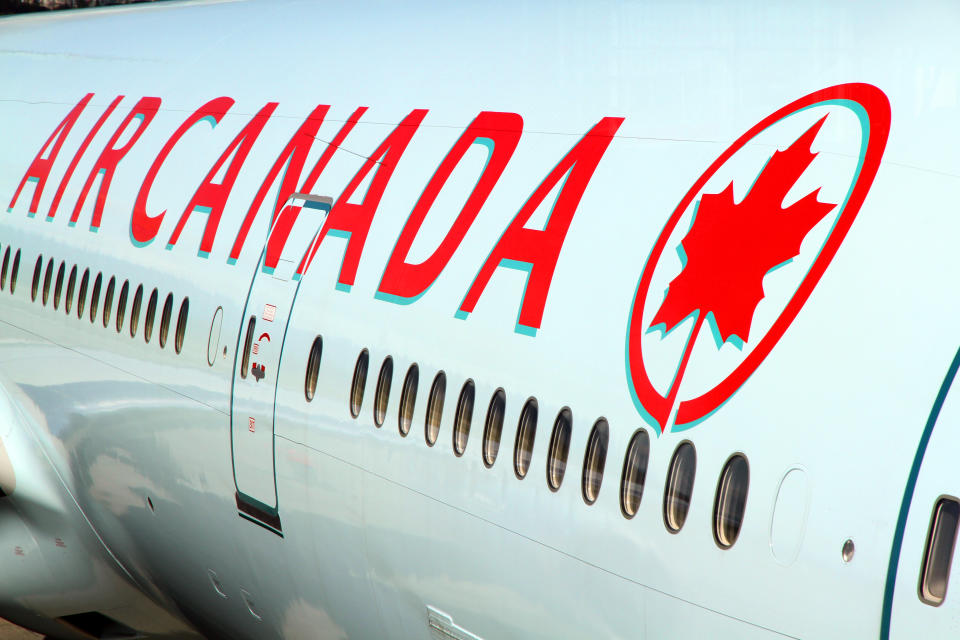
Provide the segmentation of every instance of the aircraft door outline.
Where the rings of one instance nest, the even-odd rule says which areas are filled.
[[[230,412],[231,452],[238,515],[283,537],[276,482],[275,446],[274,440],[277,384],[284,343],[301,278],[296,269],[299,263],[285,258],[292,252],[303,248],[295,240],[294,225],[304,220],[315,227],[304,256],[312,256],[320,239],[320,232],[333,203],[330,197],[294,193],[273,221],[250,284],[239,331],[232,375]],[[274,233],[282,226],[289,234],[274,267],[266,267],[266,261]],[[318,209],[322,214],[318,221],[298,214]],[[292,214],[297,215],[292,222],[284,218]]]

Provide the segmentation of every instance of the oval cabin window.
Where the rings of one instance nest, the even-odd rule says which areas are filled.
[[[60,302],[62,297],[62,293],[65,276],[65,262],[62,261],[57,274],[54,292],[53,306],[55,310],[59,308]]]
[[[375,395],[374,408],[374,423],[377,428],[381,427],[385,422],[390,392],[392,384],[393,368],[393,362],[392,357],[387,356],[382,364],[378,378]]]
[[[736,454],[728,460],[721,474],[717,489],[714,508],[714,535],[716,543],[723,549],[732,547],[739,535],[744,516],[749,485],[749,466],[746,458],[740,454]]]
[[[69,315],[72,309],[73,299],[75,292],[77,277],[77,267],[75,264],[71,270],[68,280],[66,295],[64,302],[64,309],[66,314]]]
[[[35,265],[35,269],[32,282],[31,293],[31,301],[35,301],[37,297],[39,290],[40,281],[42,273],[42,262],[43,258],[41,254],[38,258]]]
[[[46,306],[49,298],[51,285],[53,278],[54,262],[52,258],[48,262],[45,273],[43,285],[42,304]]]
[[[536,399],[531,397],[526,402],[521,412],[515,441],[514,460],[514,470],[517,477],[522,480],[529,471],[535,439],[538,414],[538,405]]]
[[[135,337],[138,327],[142,305],[143,291],[143,287],[141,283],[138,287],[135,293],[131,308],[129,326],[129,330],[131,338]]]
[[[547,479],[549,488],[553,491],[559,490],[564,477],[568,458],[572,429],[572,412],[568,407],[564,407],[558,414],[555,420],[548,451],[547,470]]]
[[[102,319],[103,327],[106,328],[109,324],[115,290],[115,284],[116,282],[115,277],[111,277],[108,284],[104,299],[104,303]]]
[[[165,300],[161,315],[161,321],[159,333],[159,344],[161,348],[165,348],[172,316],[173,298],[172,293],[169,293]]]
[[[158,290],[155,288],[151,293],[147,307],[144,322],[144,329],[143,334],[145,342],[149,343],[152,336],[152,332],[154,324],[156,311],[158,303]]]
[[[369,363],[369,352],[364,348],[359,355],[356,363],[354,373],[351,384],[350,403],[350,410],[353,418],[357,418],[361,411]]]
[[[5,250],[2,263],[2,267],[0,267],[0,290],[4,289],[6,285],[7,278],[11,251],[9,245]]]
[[[121,333],[125,317],[127,304],[129,293],[129,281],[125,281],[121,288],[118,300],[115,328],[117,333]]]
[[[398,414],[398,425],[399,433],[404,437],[408,435],[412,426],[413,416],[415,405],[419,379],[419,370],[418,366],[415,362],[409,368],[405,377],[401,394],[400,404]]]
[[[14,257],[13,262],[11,269],[10,282],[10,294],[16,293],[15,292],[18,276],[21,253],[21,249],[18,249]]]
[[[505,393],[502,388],[498,388],[491,398],[488,408],[484,431],[482,453],[484,464],[489,468],[493,466],[498,455],[500,445],[505,414]]]
[[[82,319],[86,305],[87,294],[88,290],[90,273],[89,269],[85,269],[84,273],[81,279],[77,303],[77,313],[78,319]]]
[[[469,437],[475,400],[475,386],[473,381],[468,379],[463,386],[459,397],[455,415],[453,438],[453,446],[455,455],[459,457],[465,452]]]
[[[96,322],[99,308],[100,296],[102,285],[102,273],[98,273],[93,286],[91,294],[89,319],[92,324]]]
[[[305,379],[305,397],[308,402],[312,401],[316,392],[320,364],[321,362],[323,341],[321,336],[316,336],[311,347],[307,363]],[[180,323],[178,320],[178,327]]]
[[[432,384],[428,400],[425,424],[425,440],[429,446],[433,446],[438,439],[445,397],[446,381],[446,377],[444,372],[440,370],[437,374]]]
[[[650,442],[648,433],[641,428],[632,437],[625,456],[621,482],[620,498],[622,514],[628,519],[633,517],[637,512],[642,498],[649,457]]]
[[[922,602],[932,606],[941,606],[946,596],[958,531],[960,527],[960,504],[955,498],[941,497],[935,505],[929,529],[922,563],[919,596]]]
[[[246,379],[249,371],[250,359],[253,343],[254,333],[256,325],[256,316],[252,315],[249,318],[244,342],[244,346],[241,359],[241,363],[240,374],[242,379]]]
[[[609,428],[606,420],[600,417],[594,425],[588,440],[584,461],[582,477],[582,491],[583,497],[587,504],[592,504],[596,501],[602,484],[609,438]]]
[[[185,297],[183,300],[179,311],[175,336],[175,351],[178,355],[182,350],[188,318],[189,308],[189,299]]]
[[[696,470],[696,455],[694,447],[691,442],[683,442],[677,447],[670,464],[667,477],[664,496],[664,520],[667,528],[670,532],[677,533],[683,527],[689,511]]]

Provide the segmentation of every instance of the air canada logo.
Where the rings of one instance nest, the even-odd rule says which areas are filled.
[[[887,98],[876,86],[846,83],[815,92],[781,108],[744,133],[697,179],[670,216],[650,252],[636,289],[627,335],[627,375],[637,409],[658,431],[693,427],[723,405],[762,363],[803,307],[848,233],[878,170],[889,132],[890,108]]]

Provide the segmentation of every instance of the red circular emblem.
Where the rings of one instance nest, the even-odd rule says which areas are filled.
[[[882,91],[869,84],[843,84],[814,92],[777,110],[743,134],[705,170],[676,207],[657,239],[639,279],[627,332],[627,377],[637,409],[663,432],[676,408],[675,429],[691,427],[715,411],[735,393],[772,350],[806,302],[850,229],[879,168],[890,128],[890,103]],[[784,198],[816,156],[810,146],[828,116],[824,116],[784,150],[775,151],[743,199],[738,204],[733,201],[733,183],[720,193],[701,193],[708,181],[744,146],[772,126],[801,111],[815,107],[844,106],[858,117],[862,131],[860,156],[845,200],[835,204],[818,200],[819,188],[784,208]],[[762,335],[749,335],[753,313],[763,296],[762,277],[799,253],[801,241],[811,229],[828,215],[833,215],[834,224],[802,279],[780,312]],[[693,397],[680,398],[678,393],[696,336],[708,322],[719,346],[725,342],[750,343],[752,347],[739,363],[713,386]],[[643,335],[660,328],[664,335],[691,317],[694,327],[667,392],[655,389],[644,357]],[[644,308],[656,301],[651,289],[654,273],[668,249],[676,245],[669,242],[682,218],[692,219],[691,226],[681,243],[682,271],[670,283],[662,303],[650,321],[644,322]],[[743,234],[753,234],[748,250],[744,251]],[[693,204],[694,215],[686,215]]]

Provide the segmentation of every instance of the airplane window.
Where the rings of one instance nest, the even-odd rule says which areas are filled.
[[[161,316],[161,323],[159,333],[159,343],[161,348],[164,348],[166,343],[171,319],[172,315],[173,297],[172,293],[169,293],[165,300]]]
[[[306,371],[305,384],[305,397],[308,402],[312,401],[315,395],[317,385],[319,369],[322,355],[322,348],[323,344],[322,337],[318,335],[313,342],[308,359]],[[178,321],[178,329],[177,333],[178,337],[181,335],[180,326],[185,314],[183,310],[186,306],[181,306],[181,317]],[[177,341],[182,344],[182,337]],[[177,352],[181,351],[178,346]],[[183,304],[186,305],[186,298]]]
[[[374,410],[374,422],[377,428],[382,426],[385,420],[392,381],[393,371],[393,362],[392,357],[387,356],[382,364],[378,379],[375,393]]]
[[[564,407],[558,414],[555,420],[548,451],[547,472],[548,487],[553,491],[557,491],[560,487],[564,478],[572,432],[572,412],[568,407]]]
[[[100,293],[102,285],[102,273],[99,272],[95,280],[91,294],[90,305],[90,313],[89,317],[91,323],[94,323],[98,314]]]
[[[352,381],[350,399],[350,410],[353,417],[357,418],[361,411],[369,363],[369,354],[367,349],[363,349],[358,357]]]
[[[104,329],[109,326],[115,289],[116,278],[111,275],[104,298],[103,314],[102,319]]]
[[[2,263],[2,267],[0,267],[0,290],[5,289],[8,271],[10,256],[11,251],[9,245],[4,254]]]
[[[526,475],[531,462],[533,445],[535,440],[538,412],[538,405],[536,399],[531,397],[526,402],[521,412],[515,441],[514,460],[514,470],[517,477],[522,480]]]
[[[608,422],[603,418],[599,418],[595,423],[590,435],[584,460],[582,479],[582,491],[583,497],[587,504],[592,504],[596,501],[601,487],[605,466],[609,436]]]
[[[116,330],[119,334],[122,330],[125,317],[127,303],[129,292],[129,282],[127,279],[123,284],[119,296],[116,319]]]
[[[491,398],[488,409],[484,431],[483,446],[483,461],[488,468],[492,467],[496,460],[499,450],[505,414],[505,393],[502,388],[498,388]]]
[[[40,277],[42,272],[42,262],[43,258],[42,255],[38,257],[35,268],[32,285],[31,296],[31,301],[35,301],[39,290]]]
[[[186,296],[182,301],[178,316],[175,338],[175,351],[178,355],[182,350],[188,318],[189,306],[189,300]]]
[[[131,314],[129,326],[130,334],[131,338],[135,337],[138,327],[142,303],[143,291],[143,287],[141,283],[138,287],[135,293],[131,309]]]
[[[737,540],[741,527],[745,510],[749,484],[749,467],[746,457],[740,454],[735,454],[727,462],[721,474],[717,489],[714,508],[714,534],[715,540],[720,547],[726,549],[731,547]]]
[[[15,290],[17,282],[19,268],[21,251],[22,250],[18,249],[15,254],[11,271],[10,292],[11,294],[15,293]]]
[[[78,318],[82,319],[86,303],[86,297],[88,288],[90,272],[89,269],[85,269],[83,276],[82,275],[80,286],[77,303],[77,308]]]
[[[955,498],[943,497],[938,500],[934,509],[928,534],[921,573],[919,596],[922,601],[933,606],[939,606],[945,598],[960,520],[960,505]]]
[[[49,298],[51,284],[53,277],[54,262],[52,258],[50,258],[45,272],[42,296],[42,303],[45,307]]]
[[[59,268],[55,284],[53,306],[55,310],[59,308],[60,301],[62,296],[62,290],[65,277],[65,261],[62,261]]]
[[[65,313],[69,315],[72,308],[73,298],[75,291],[77,276],[77,266],[74,265],[71,270],[67,286],[66,296],[64,303]]]
[[[648,464],[650,443],[649,435],[645,429],[639,429],[634,434],[629,444],[625,457],[621,480],[620,499],[622,513],[628,519],[634,517],[641,502]]]
[[[415,362],[409,368],[406,374],[401,394],[398,416],[398,426],[400,434],[405,437],[411,429],[419,378],[419,370],[418,366]]]
[[[256,322],[256,316],[251,315],[249,319],[242,356],[240,372],[241,378],[246,379],[248,372]],[[155,297],[151,296],[151,302],[155,302]],[[147,331],[145,322],[145,332]]]
[[[469,378],[463,386],[459,397],[455,415],[453,438],[453,446],[455,455],[462,456],[465,451],[468,441],[472,420],[475,398],[475,383]]]
[[[149,298],[144,321],[144,331],[143,335],[146,343],[149,343],[152,336],[152,333],[158,301],[158,290],[154,288]]]
[[[440,370],[437,374],[432,384],[428,400],[425,425],[425,440],[429,446],[433,446],[438,439],[445,396],[446,382],[446,377],[444,372]]]
[[[667,529],[673,533],[680,531],[684,524],[689,510],[696,470],[696,455],[694,446],[687,440],[678,446],[672,458],[668,472],[664,496],[664,518]]]

